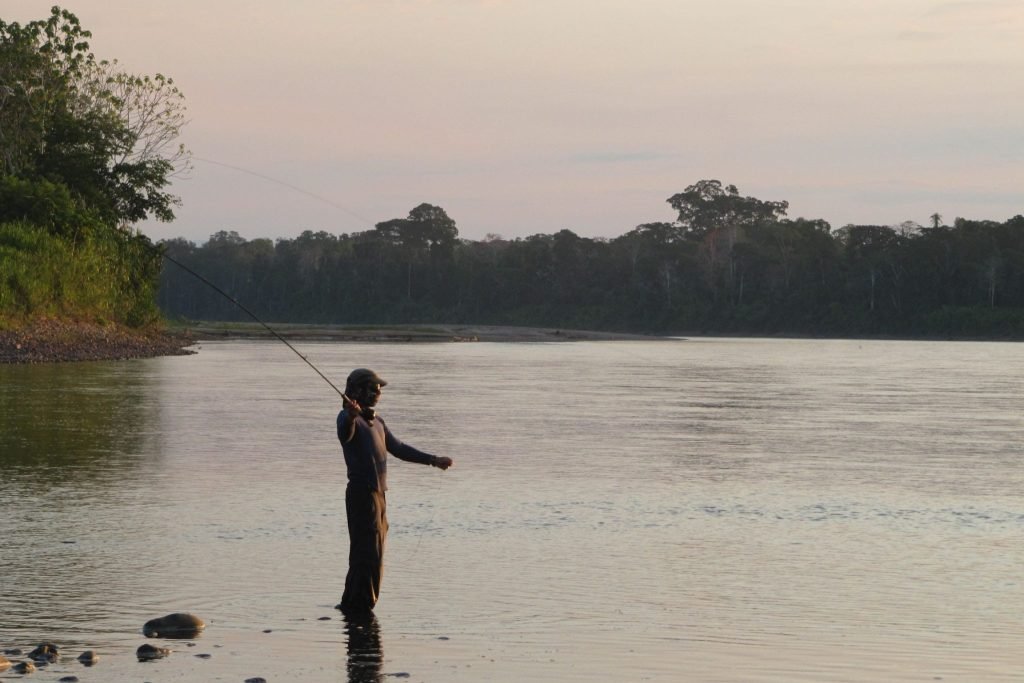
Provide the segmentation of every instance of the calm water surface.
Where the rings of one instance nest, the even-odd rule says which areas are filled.
[[[72,656],[33,677],[42,681],[73,674],[87,681],[240,681],[255,675],[274,681],[1024,681],[1024,507],[1023,501],[1024,354],[1017,344],[697,339],[623,343],[381,345],[302,343],[300,349],[339,384],[353,366],[371,366],[389,379],[380,410],[400,438],[457,461],[448,473],[392,460],[388,498],[391,529],[383,594],[374,622],[348,625],[332,607],[342,592],[347,552],[343,497],[345,470],[332,425],[340,403],[333,391],[279,342],[207,342],[196,356],[115,363],[0,367],[0,650],[54,640]],[[166,660],[142,665],[134,659],[144,621],[171,611],[192,611],[209,622],[205,634],[192,641],[164,641],[176,651]],[[96,649],[102,661],[89,670],[72,659],[83,649]]]

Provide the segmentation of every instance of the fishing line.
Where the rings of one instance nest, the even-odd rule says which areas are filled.
[[[233,297],[206,278],[192,269],[165,253],[161,253],[161,257],[174,264],[207,285],[230,301],[283,343],[308,365],[333,389],[342,397],[343,401],[349,401],[348,397],[331,382],[306,356],[301,353],[283,337]]]
[[[205,277],[166,253],[166,250],[147,241],[143,243],[157,255],[186,272],[228,300],[285,345],[325,381],[341,398],[345,406],[353,401],[342,391],[304,355],[276,331],[235,298]],[[347,208],[326,198],[286,182],[251,170],[225,163],[199,157],[192,157],[194,159],[240,172],[277,184],[332,206],[366,223],[372,222]],[[423,537],[433,524],[435,509],[431,512],[429,522],[416,536],[417,541],[410,558],[415,557],[419,550]]]
[[[236,299],[202,275],[162,251],[153,247],[162,257],[199,280],[227,299],[289,348],[317,373],[342,399],[344,404],[350,403],[351,399],[334,385],[308,358],[297,350],[284,338]],[[331,206],[367,224],[374,223],[371,220],[334,201],[277,178],[242,167],[206,158],[193,156],[192,159],[239,172],[276,184]],[[431,512],[428,524],[416,535],[417,541],[410,558],[415,557],[419,550],[423,537],[433,524],[435,509]]]
[[[321,195],[316,194],[293,184],[265,174],[242,167],[206,158],[193,156],[192,159],[250,175],[287,188],[332,206],[365,223],[374,223],[369,219],[360,215],[343,205]]]
[[[351,400],[329,380],[306,356],[301,353],[283,337],[233,297],[203,276],[161,250],[156,249],[162,257],[196,278],[226,298],[283,343],[308,365],[347,403]],[[202,157],[192,156],[191,159],[241,172],[282,186],[330,205],[364,222],[372,222],[347,208],[331,200],[279,179],[242,167]]]

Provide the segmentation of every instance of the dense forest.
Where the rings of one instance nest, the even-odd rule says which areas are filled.
[[[949,226],[934,214],[929,225],[848,225],[834,230],[825,220],[786,219],[788,203],[742,196],[736,187],[704,179],[666,200],[679,217],[672,222],[642,224],[614,239],[585,238],[569,230],[514,239],[491,236],[481,241],[460,239],[455,221],[440,207],[421,203],[404,218],[389,219],[365,231],[342,235],[308,231],[293,239],[244,239],[235,232],[219,231],[201,246],[180,238],[162,243],[168,255],[207,275],[266,321],[357,324],[440,322],[539,326],[661,333],[696,333],[923,336],[948,337],[1024,337],[1024,215],[1000,222],[957,219]],[[246,315],[181,269],[166,266],[162,275],[158,301],[167,314],[187,319],[244,320]]]
[[[89,49],[90,34],[72,13],[55,6],[48,18],[23,24],[0,22],[0,329],[16,327],[39,318],[55,317],[143,327],[161,318],[154,298],[161,265],[159,249],[130,226],[148,216],[171,221],[178,199],[165,190],[173,176],[188,165],[188,152],[174,142],[184,122],[183,96],[169,78],[136,75],[123,71],[117,63],[98,60]]]

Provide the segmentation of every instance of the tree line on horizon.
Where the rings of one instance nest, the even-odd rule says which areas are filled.
[[[848,225],[835,230],[823,219],[785,218],[789,203],[742,196],[735,186],[703,179],[667,200],[679,217],[673,222],[644,223],[613,239],[583,237],[569,230],[512,239],[490,236],[482,240],[460,239],[456,224],[441,207],[421,203],[405,217],[384,221],[365,231],[342,234],[307,231],[293,239],[246,239],[233,231],[219,231],[201,246],[180,237],[160,243],[168,255],[211,279],[265,321],[326,324],[450,323],[534,326],[662,333],[939,336],[944,337],[1024,337],[1024,215],[1001,222],[958,218],[949,226],[934,214],[929,225]],[[183,270],[167,264],[162,273],[157,302],[168,316],[189,320],[245,321],[248,316]]]

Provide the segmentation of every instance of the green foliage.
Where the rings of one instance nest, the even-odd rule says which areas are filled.
[[[0,176],[0,222],[11,222],[22,221],[42,227],[49,233],[78,240],[104,229],[100,218],[74,198],[66,186],[43,179],[27,180],[12,176]]]
[[[493,235],[482,241],[456,240],[453,220],[444,239],[431,243],[411,221],[426,206],[430,215],[450,220],[439,208],[421,204],[408,217],[379,223],[374,230],[342,235],[307,232],[292,240],[246,240],[236,233],[219,232],[202,246],[178,239],[163,244],[170,255],[206,275],[267,321],[358,324],[431,323],[500,324],[656,332],[755,334],[985,336],[1024,338],[1024,217],[1002,222],[958,220],[953,227],[885,226],[847,226],[835,231],[823,220],[780,218],[778,204],[740,197],[734,188],[722,192],[747,207],[763,207],[726,220],[720,206],[711,207],[712,217],[694,215],[690,224],[706,226],[701,234],[680,222],[643,224],[612,240],[584,238],[569,230],[506,241]],[[160,304],[168,314],[192,319],[244,321],[244,314],[185,273],[169,265],[162,274]]]
[[[761,222],[773,221],[785,215],[788,208],[788,202],[778,202],[764,201],[751,197],[742,197],[734,184],[723,187],[719,180],[702,180],[686,188],[683,192],[672,196],[667,201],[678,214],[678,222],[691,237],[700,238],[715,230],[755,225]]]
[[[169,78],[130,75],[117,70],[117,62],[97,61],[89,49],[90,34],[69,11],[54,7],[49,18],[24,24],[0,22],[0,175],[61,185],[93,213],[111,224],[127,225],[152,216],[161,220],[173,220],[173,208],[180,201],[165,190],[174,174],[188,168],[188,151],[172,145],[184,124],[184,98]]]
[[[951,338],[1000,338],[1019,339],[1024,338],[1024,308],[1005,309],[978,307],[959,307],[945,306],[919,317],[915,328],[928,336]]]
[[[0,223],[0,318],[12,320],[46,316],[57,316],[112,320],[137,328],[159,319],[159,311],[155,304],[155,291],[159,274],[159,253],[145,236],[108,234],[81,240],[73,240],[40,230],[35,224],[23,223]]]
[[[131,75],[120,71],[116,62],[98,61],[89,50],[89,34],[72,13],[55,6],[47,19],[21,24],[0,21],[0,319],[8,320],[46,315],[113,320],[138,327],[158,319],[155,295],[161,256],[149,240],[127,227],[148,216],[171,221],[178,199],[165,190],[172,176],[188,167],[188,152],[173,143],[184,123],[183,97],[170,78]]]

